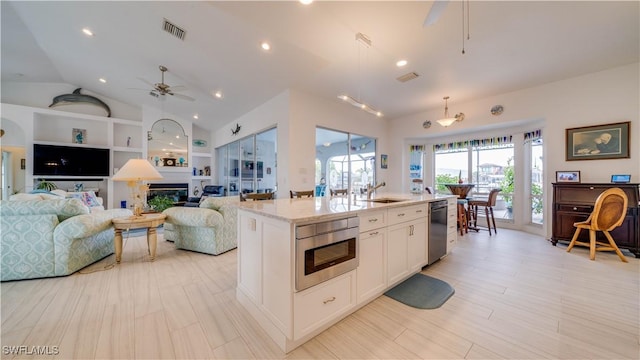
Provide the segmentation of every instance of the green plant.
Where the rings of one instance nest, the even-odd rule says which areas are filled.
[[[444,184],[448,184],[457,183],[459,178],[460,177],[447,174],[439,174],[437,175],[436,176],[436,192],[444,193],[448,193],[448,189],[446,188]]]
[[[515,178],[514,168],[511,164],[513,158],[510,158],[507,163],[507,166],[503,168],[504,176],[500,184],[502,196],[508,208],[512,206],[512,202],[514,190],[514,176]],[[531,183],[532,203],[532,211],[537,214],[542,213],[543,208],[542,191],[542,187],[536,183]]]
[[[174,206],[174,200],[166,196],[157,196],[148,201],[148,205],[154,210],[160,212],[164,211],[164,210],[173,206]]]
[[[36,187],[36,189],[40,190],[44,190],[49,191],[57,189],[57,185],[55,183],[48,181],[47,181],[44,179],[39,179],[40,181]]]

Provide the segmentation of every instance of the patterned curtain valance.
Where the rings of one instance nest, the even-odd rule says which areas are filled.
[[[512,142],[512,135],[503,136],[481,139],[475,139],[463,141],[454,142],[438,144],[433,144],[433,151],[441,151],[462,150],[466,149],[470,146],[474,147],[491,146],[511,144]]]
[[[540,129],[524,133],[524,139],[525,143],[537,140],[541,138],[542,134],[542,133],[541,129]]]
[[[410,152],[424,152],[425,148],[425,145],[410,145]]]
[[[469,141],[457,141],[459,142],[454,142],[438,144],[434,144],[433,146],[433,150],[436,151],[458,150],[466,149],[468,147]]]

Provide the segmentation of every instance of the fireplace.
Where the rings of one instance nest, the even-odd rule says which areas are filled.
[[[183,206],[188,198],[188,183],[154,183],[149,185],[149,190],[147,196],[147,201],[148,201],[157,196],[166,196],[174,200],[174,206]]]

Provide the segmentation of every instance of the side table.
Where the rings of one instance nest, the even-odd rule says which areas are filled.
[[[164,223],[165,217],[167,216],[161,213],[155,214],[147,214],[140,217],[124,217],[111,219],[115,230],[114,244],[115,248],[116,262],[120,264],[122,252],[122,230],[147,228],[147,241],[148,249],[151,261],[155,260],[157,245],[157,233],[156,228]]]

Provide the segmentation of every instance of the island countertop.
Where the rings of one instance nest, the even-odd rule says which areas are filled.
[[[293,199],[283,198],[272,200],[239,202],[239,210],[245,210],[269,217],[289,222],[296,223],[326,219],[348,215],[356,215],[363,212],[398,207],[402,207],[457,197],[453,195],[411,194],[407,193],[381,193],[373,194],[371,200],[380,200],[391,199],[400,201],[386,203],[370,201],[363,197],[354,198],[353,196],[300,198]]]

